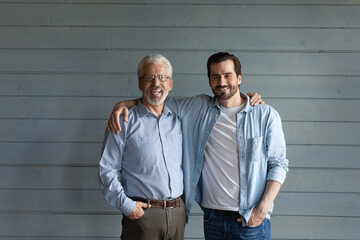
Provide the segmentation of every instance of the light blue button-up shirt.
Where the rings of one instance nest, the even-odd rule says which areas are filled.
[[[129,109],[129,117],[128,122],[120,121],[122,131],[118,134],[107,131],[105,137],[101,159],[99,165],[99,173],[100,185],[106,199],[111,206],[116,207],[122,211],[125,215],[129,215],[137,203],[128,197],[139,197],[147,199],[162,200],[180,197],[183,193],[182,147],[182,142],[181,121],[165,106],[163,112],[159,118],[153,114],[139,101],[137,105]]]
[[[242,97],[247,98],[246,106],[237,114],[237,138],[240,167],[240,201],[239,212],[246,222],[248,221],[253,209],[260,201],[264,191],[267,180],[273,180],[282,183],[284,182],[288,168],[288,161],[286,158],[286,149],[284,136],[280,117],[276,110],[266,104],[262,104],[254,107],[250,105],[249,98],[242,93]],[[221,109],[217,98],[204,95],[200,95],[194,97],[181,99],[171,98],[166,99],[166,103],[172,111],[180,118],[182,123],[183,141],[184,194],[186,206],[186,211],[188,216],[195,199],[200,205],[202,196],[202,184],[200,180],[203,162],[204,149],[214,126],[219,118]],[[273,208],[272,206],[267,216],[269,218]]]

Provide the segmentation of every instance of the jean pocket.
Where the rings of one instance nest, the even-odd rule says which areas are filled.
[[[265,235],[264,223],[259,224],[261,225],[255,226],[245,226],[243,229],[243,235],[244,239],[264,239]]]
[[[204,222],[209,222],[211,219],[212,211],[207,209],[204,210],[204,215],[203,216]]]
[[[246,225],[245,228],[253,229],[260,228],[263,224],[262,222],[260,225],[256,226],[250,226]]]

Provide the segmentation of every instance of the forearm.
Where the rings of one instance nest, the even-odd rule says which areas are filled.
[[[267,213],[271,207],[271,206],[279,192],[282,185],[278,182],[276,181],[268,180],[266,184],[266,187],[261,200],[258,206],[258,207],[262,209]]]
[[[247,223],[245,223],[249,226],[257,226],[261,224],[268,213],[272,205],[272,204],[280,190],[282,184],[276,181],[268,180],[266,184],[265,190],[259,203],[252,211],[251,215],[248,220],[247,218]]]
[[[99,181],[100,187],[107,201],[110,205],[119,209],[126,215],[130,214],[136,203],[130,199],[126,196],[125,191],[119,179],[119,175],[122,168],[122,158],[125,146],[126,132],[125,128],[124,131],[119,134],[114,134],[110,132],[106,132],[103,147],[99,164]]]
[[[132,100],[121,101],[117,103],[114,107],[115,112],[119,107],[124,107],[129,108],[137,104],[139,100],[140,99],[130,99]]]

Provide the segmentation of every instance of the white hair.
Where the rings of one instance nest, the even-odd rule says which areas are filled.
[[[145,56],[139,63],[137,68],[137,72],[139,81],[143,74],[143,68],[145,64],[154,63],[163,63],[167,65],[168,69],[168,73],[171,79],[172,79],[172,66],[169,60],[160,54],[152,54]]]

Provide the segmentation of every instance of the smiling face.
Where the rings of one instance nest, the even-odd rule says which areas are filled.
[[[226,101],[232,101],[233,97],[237,98],[239,94],[237,94],[239,91],[239,86],[241,83],[241,75],[237,76],[234,69],[234,63],[231,59],[216,63],[211,63],[210,67],[209,84],[214,94],[218,99],[220,103]]]
[[[164,75],[169,76],[168,71],[168,66],[164,63],[148,63],[143,66],[142,72],[142,76],[140,76],[139,88],[142,92],[143,97],[142,98],[143,104],[146,106],[152,105],[153,106],[157,106],[162,105],[168,94],[172,90],[173,84],[173,80],[169,78],[163,80],[159,79],[158,75]],[[142,77],[146,76],[150,76],[152,75],[156,76],[153,80],[149,81]]]

